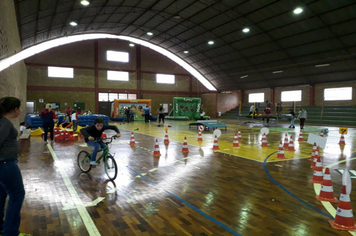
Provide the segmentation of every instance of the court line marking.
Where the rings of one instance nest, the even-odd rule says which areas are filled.
[[[69,178],[64,170],[60,169],[59,170],[59,171],[61,175],[67,189],[71,196],[76,208],[78,211],[89,234],[90,235],[95,236],[99,236],[101,235],[94,223],[88,212],[84,206],[82,201],[75,189]],[[59,160],[53,149],[50,144],[46,144],[55,162],[58,162]]]
[[[223,223],[217,220],[204,212],[188,202],[174,194],[168,191],[161,187],[159,187],[163,190],[168,194],[171,196],[184,204],[197,212],[205,217],[218,225],[234,235],[241,236],[243,236],[237,232],[229,227]],[[128,166],[127,167],[128,169],[138,175],[141,175],[141,178],[153,184],[154,185],[158,186],[158,183],[155,182],[143,176],[138,172]]]

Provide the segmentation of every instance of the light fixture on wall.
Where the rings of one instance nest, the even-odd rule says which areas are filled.
[[[299,7],[297,8],[293,11],[295,15],[296,14],[299,14],[303,12],[303,9]]]
[[[81,4],[85,6],[89,5],[91,3],[87,0],[81,0]]]
[[[244,33],[247,33],[251,30],[249,28],[245,28],[242,30]]]
[[[73,21],[71,21],[70,24],[72,26],[77,26],[77,23]]]
[[[152,36],[154,34],[151,32],[147,32],[147,35]]]
[[[214,43],[215,42],[211,40],[209,41],[208,42],[209,45],[213,45]]]

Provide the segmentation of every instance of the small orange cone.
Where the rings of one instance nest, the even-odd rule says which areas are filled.
[[[295,151],[294,147],[294,143],[292,135],[290,137],[290,141],[288,145],[288,149],[286,150],[291,151]]]
[[[323,130],[321,130],[320,133],[320,137],[324,137]]]
[[[240,142],[242,140],[241,131],[239,129],[238,132],[237,137]]]
[[[284,142],[284,147],[288,147],[289,143],[288,135],[286,132]]]
[[[170,141],[169,140],[167,131],[165,134],[164,143],[166,145],[168,145]]]
[[[345,135],[341,134],[340,141],[339,140],[339,145],[343,146],[344,144],[345,146],[345,141],[344,136]]]
[[[321,190],[319,195],[316,195],[316,199],[320,201],[337,202],[339,201],[334,197],[334,195],[333,188],[331,178],[330,171],[328,167],[326,167],[325,170],[322,182]]]
[[[302,130],[300,130],[298,141],[304,141]]]
[[[217,136],[216,134],[214,140],[213,148],[214,152],[216,150],[219,150],[219,146]]]
[[[235,134],[233,142],[233,145],[231,146],[235,147],[239,147],[238,135],[236,134]]]
[[[285,159],[284,151],[283,146],[282,140],[281,139],[279,146],[277,154],[277,158],[280,159]]]
[[[267,147],[267,141],[265,133],[262,135],[262,141],[261,139],[262,143],[261,146],[263,147]]]
[[[346,230],[351,231],[356,230],[356,226],[354,222],[353,215],[352,206],[351,208],[350,198],[349,194],[346,193],[346,185],[342,185],[342,191],[340,197],[338,206],[334,220],[330,220],[329,222],[332,227],[332,228],[340,230]]]
[[[322,165],[320,157],[318,155],[313,175],[313,179],[310,180],[311,183],[317,183],[321,184],[323,181],[323,176]]]
[[[316,151],[315,149],[313,161],[311,167],[312,168],[314,168],[315,169],[318,156],[320,158],[319,152],[319,148],[317,145]]]
[[[189,150],[188,149],[186,137],[185,136],[182,149],[182,153],[189,153]]]
[[[135,147],[136,145],[134,137],[134,133],[132,132],[131,134],[130,143],[129,143],[131,147]]]
[[[159,148],[158,140],[156,139],[154,148],[153,157],[160,157],[161,156]]]
[[[314,160],[315,152],[317,146],[315,142],[314,141],[313,150],[312,148],[311,158],[307,160],[312,161]]]
[[[201,132],[199,131],[198,137],[197,141],[200,142],[202,142],[203,141]]]

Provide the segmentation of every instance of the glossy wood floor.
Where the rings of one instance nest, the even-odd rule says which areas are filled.
[[[101,164],[87,174],[80,172],[75,158],[80,150],[92,150],[80,140],[76,142],[56,142],[45,146],[40,136],[32,136],[30,140],[20,140],[21,151],[19,163],[23,176],[26,192],[22,213],[21,231],[35,235],[200,235],[350,235],[348,231],[339,231],[330,227],[328,220],[333,218],[321,203],[315,199],[314,185],[309,182],[313,175],[309,159],[313,146],[305,142],[297,142],[299,130],[288,129],[288,124],[268,124],[267,147],[261,147],[261,137],[260,130],[264,125],[256,122],[224,120],[228,127],[227,131],[222,130],[219,140],[220,152],[212,151],[214,139],[212,131],[203,131],[203,143],[197,143],[198,133],[196,129],[189,129],[187,121],[166,121],[170,143],[166,146],[163,141],[165,135],[164,127],[157,127],[157,123],[146,124],[139,121],[127,124],[116,123],[123,136],[109,147],[119,166],[118,178],[114,181],[108,181]],[[327,145],[321,152],[324,166],[330,166],[335,196],[340,198],[342,175],[335,170],[347,168],[356,171],[355,158],[355,129],[350,129],[345,137],[346,145],[342,149],[338,144],[340,137],[337,127],[328,127]],[[276,158],[279,142],[283,140],[286,132],[294,137],[296,152],[285,151],[286,159],[281,161]],[[324,127],[306,126],[303,134],[306,141],[310,133],[318,133]],[[232,148],[234,135],[240,129],[242,134],[241,148]],[[152,157],[156,137],[159,143],[161,158]],[[187,138],[189,154],[182,154],[184,137]],[[351,204],[356,207],[356,186],[351,194]],[[137,147],[132,148],[129,143],[133,131]],[[331,203],[331,207],[336,208],[338,203]]]

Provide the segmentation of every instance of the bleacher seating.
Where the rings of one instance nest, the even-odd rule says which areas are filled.
[[[95,114],[93,115],[80,115],[78,116],[79,120],[78,125],[83,126],[90,125],[94,124],[94,120],[97,118],[101,118],[104,120],[104,124],[106,124],[106,126],[109,122],[109,117],[104,115],[99,115]],[[25,122],[32,128],[38,127],[42,127],[43,125],[41,118],[37,115],[32,114],[28,114],[25,118]],[[58,118],[60,124],[61,123],[63,122],[63,114],[61,117],[61,114]]]

